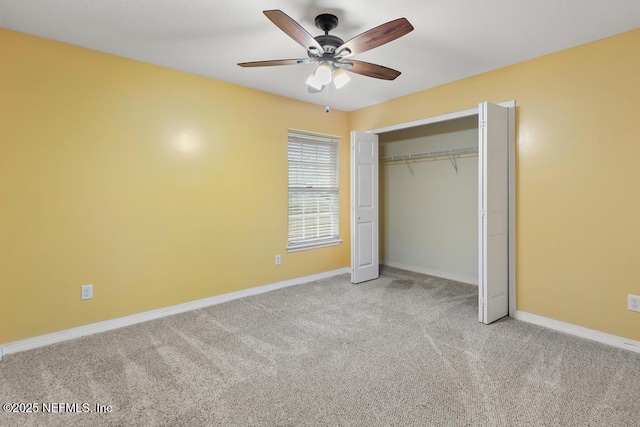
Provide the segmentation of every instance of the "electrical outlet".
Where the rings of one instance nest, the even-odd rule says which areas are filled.
[[[282,255],[279,254],[275,255],[275,265],[281,265],[281,256]]]
[[[640,296],[629,294],[628,297],[628,310],[638,312],[640,312]]]
[[[93,285],[91,284],[81,285],[81,300],[85,300],[92,299],[93,297]]]

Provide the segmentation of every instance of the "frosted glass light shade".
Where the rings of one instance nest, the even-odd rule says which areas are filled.
[[[328,64],[323,62],[318,67],[315,72],[315,76],[321,84],[326,85],[331,83],[332,77],[332,72],[331,68]]]
[[[340,68],[339,68],[334,71],[333,76],[333,81],[336,88],[339,89],[345,85],[350,81],[350,78],[344,69]]]
[[[319,80],[316,75],[315,71],[311,73],[306,81],[306,84],[311,87],[317,90],[321,90],[323,86],[323,85]]]

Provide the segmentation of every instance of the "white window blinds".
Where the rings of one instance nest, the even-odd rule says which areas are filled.
[[[291,251],[331,245],[339,243],[338,174],[338,140],[327,137],[289,132],[288,141],[288,245],[287,249]]]

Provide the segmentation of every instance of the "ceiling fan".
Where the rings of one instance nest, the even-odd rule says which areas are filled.
[[[310,93],[316,93],[321,91],[333,81],[337,89],[344,86],[350,79],[346,71],[370,77],[386,80],[393,80],[401,74],[399,71],[379,65],[357,60],[351,59],[352,55],[359,54],[392,41],[410,32],[414,29],[406,18],[400,18],[386,23],[371,29],[345,42],[340,38],[328,33],[338,26],[338,18],[332,14],[320,14],[315,19],[315,25],[325,34],[314,37],[293,19],[280,10],[267,10],[262,12],[277,26],[284,32],[307,50],[308,58],[258,61],[238,63],[242,67],[258,67],[318,63],[318,67],[309,77],[306,82]]]

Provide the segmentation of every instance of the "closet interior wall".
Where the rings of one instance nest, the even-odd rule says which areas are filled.
[[[459,119],[379,134],[380,160],[380,259],[383,264],[478,285],[478,152],[456,155],[452,157],[441,156],[406,159],[384,160],[392,157],[412,155],[418,153],[463,149],[478,146],[478,117],[477,115]]]

